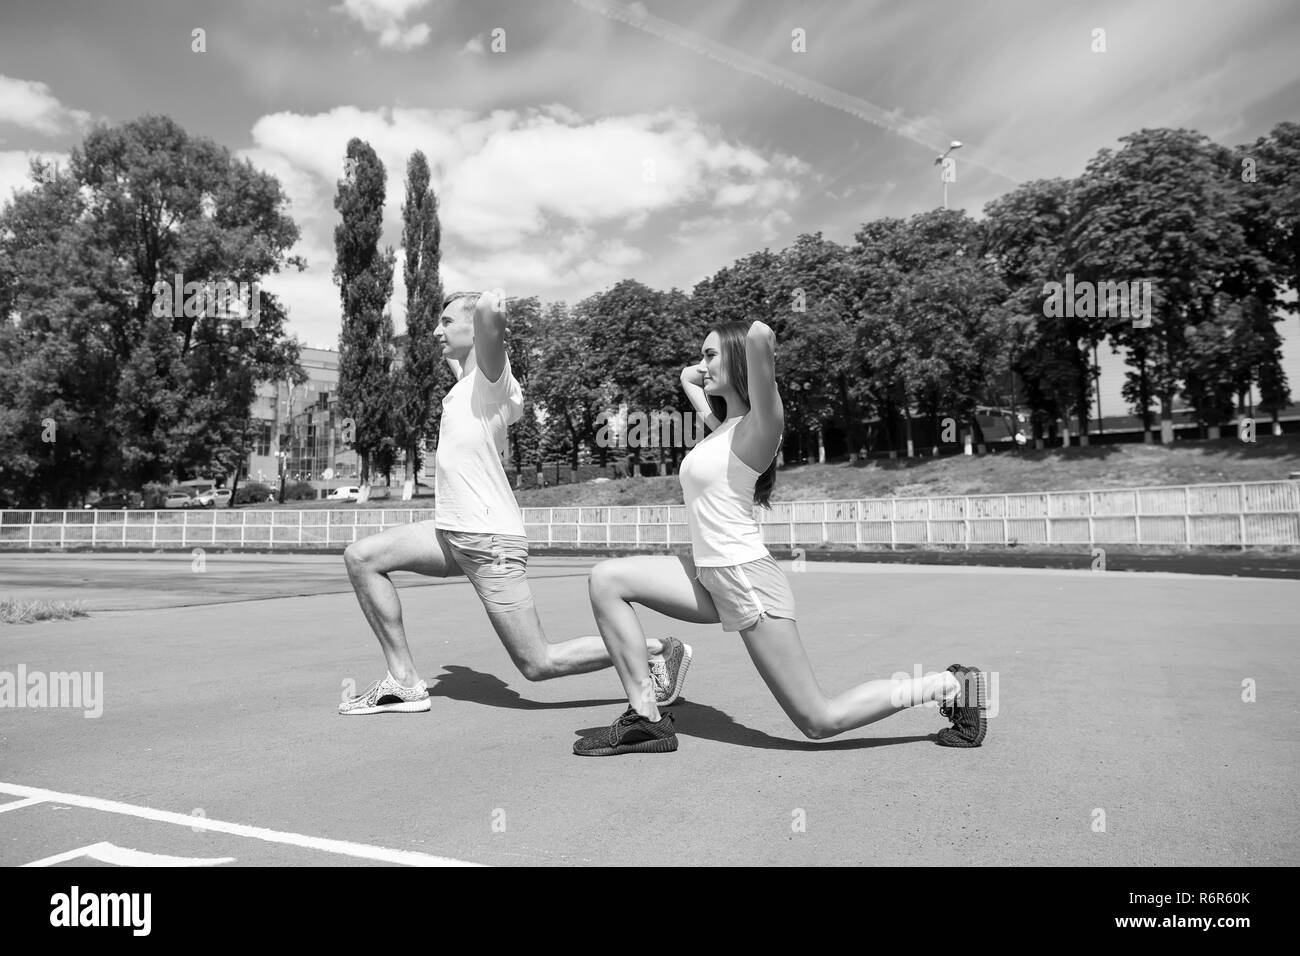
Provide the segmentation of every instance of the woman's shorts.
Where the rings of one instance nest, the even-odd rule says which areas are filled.
[[[774,559],[769,555],[759,559],[738,565],[725,567],[697,567],[696,579],[708,590],[713,599],[725,631],[739,631],[752,626],[765,617],[795,620],[795,608],[793,595],[786,577]]]
[[[526,537],[489,533],[439,530],[433,521],[417,522],[435,537],[449,566],[449,574],[455,574],[457,566],[470,581],[488,612],[514,611],[533,606],[534,600],[527,579],[528,543]]]

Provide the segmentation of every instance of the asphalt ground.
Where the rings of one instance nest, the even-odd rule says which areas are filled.
[[[829,741],[807,741],[789,722],[758,676],[738,636],[637,610],[648,635],[677,634],[696,649],[683,702],[673,708],[681,747],[675,754],[585,760],[570,753],[576,736],[612,722],[624,705],[612,670],[532,684],[516,673],[467,582],[397,574],[413,653],[434,700],[431,713],[344,719],[335,712],[342,693],[383,676],[383,663],[336,555],[252,555],[180,554],[0,554],[0,598],[81,600],[89,618],[0,627],[0,675],[84,673],[83,695],[69,707],[0,705],[0,864],[356,865],[361,864],[724,864],[1258,866],[1299,864],[1297,699],[1287,677],[1297,662],[1300,582],[1223,576],[808,561],[790,574],[803,640],[824,689],[835,693],[863,680],[973,664],[990,672],[997,708],[984,746],[970,751],[938,747],[933,734],[946,723],[933,708],[917,707]],[[534,557],[533,589],[549,639],[596,633],[585,587],[592,556]]]

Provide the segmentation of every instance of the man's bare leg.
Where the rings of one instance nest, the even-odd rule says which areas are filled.
[[[390,675],[404,686],[411,687],[418,683],[419,677],[412,659],[403,624],[401,606],[397,590],[388,575],[393,571],[401,570],[442,578],[463,573],[455,559],[427,528],[408,523],[359,540],[348,546],[344,554],[346,567],[363,613],[379,641],[387,661]]]

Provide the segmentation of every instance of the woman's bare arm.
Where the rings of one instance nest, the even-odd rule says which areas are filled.
[[[706,425],[711,430],[716,430],[721,424],[712,411],[702,385],[703,368],[697,364],[684,369],[681,375],[681,384],[697,415]]]
[[[738,427],[733,444],[733,452],[755,471],[764,472],[775,457],[784,429],[784,410],[775,379],[775,336],[771,328],[761,321],[755,321],[748,330],[746,338],[746,354],[750,411]]]

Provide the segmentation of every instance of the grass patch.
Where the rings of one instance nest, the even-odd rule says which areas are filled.
[[[81,601],[48,601],[44,600],[24,601],[13,599],[2,599],[0,603],[0,623],[7,624],[33,623],[45,620],[65,620],[89,615]]]
[[[1167,445],[1122,444],[991,453],[849,463],[790,465],[778,470],[773,501],[849,500],[862,498],[931,497],[1141,487],[1247,481],[1286,480],[1290,472],[1300,472],[1300,434],[1279,436],[1262,435],[1256,443],[1244,443],[1235,438],[1206,441],[1185,441]],[[617,479],[566,484],[514,492],[520,507],[585,507],[683,504],[679,477],[672,476]],[[435,507],[431,487],[420,485],[413,501],[402,502],[400,482],[388,489],[389,498],[362,503],[318,500],[238,506],[244,510],[402,509]]]
[[[1300,471],[1300,435],[1266,436],[1253,445],[1234,439],[1161,445],[1125,444],[1000,452],[996,454],[789,466],[778,471],[772,500],[788,501],[902,497],[926,497],[1118,488],[1287,479],[1290,472]],[[521,507],[604,506],[683,503],[678,476],[668,476],[560,486],[515,493]]]

